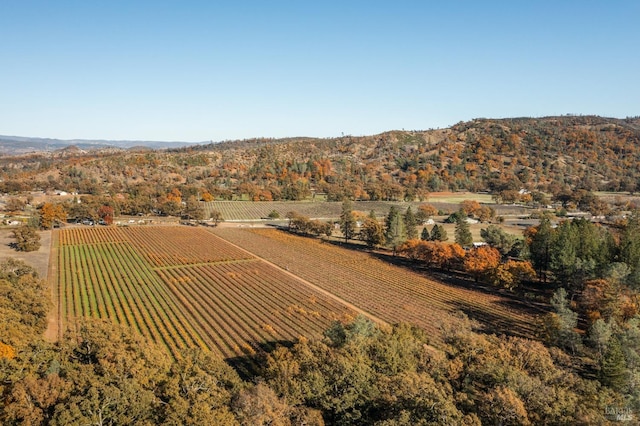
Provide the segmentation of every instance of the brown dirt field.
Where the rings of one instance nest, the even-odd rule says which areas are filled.
[[[11,228],[6,227],[0,230],[0,260],[11,258],[22,260],[34,268],[37,272],[40,278],[47,279],[48,275],[48,269],[50,253],[51,235],[51,231],[44,231],[40,232],[41,240],[41,246],[39,250],[32,252],[18,252],[9,246],[14,241],[11,235]]]
[[[48,281],[50,263],[52,231],[40,231],[41,241],[41,246],[37,251],[31,252],[19,252],[9,246],[14,241],[12,237],[10,228],[0,229],[0,260],[4,260],[10,258],[21,260],[34,268],[38,274],[40,278]],[[49,312],[48,327],[45,333],[45,339],[52,341],[58,340],[58,323],[57,306],[54,289],[51,287],[51,299],[54,306]]]

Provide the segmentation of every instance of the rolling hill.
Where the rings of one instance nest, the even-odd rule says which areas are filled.
[[[200,195],[208,191],[215,199],[300,200],[315,194],[324,194],[329,201],[347,197],[357,200],[422,200],[429,192],[466,190],[506,194],[520,189],[557,193],[581,189],[588,190],[635,191],[640,184],[640,118],[617,119],[594,116],[561,116],[539,118],[479,119],[459,123],[449,128],[423,131],[391,131],[371,136],[346,136],[338,138],[315,138],[257,139],[194,145],[166,150],[107,150],[82,152],[79,144],[73,154],[58,152],[1,158],[0,165],[3,179],[23,179],[31,186],[80,192],[149,192],[157,197],[177,187],[184,195]]]
[[[89,151],[98,149],[113,148],[127,149],[134,147],[146,147],[154,149],[160,149],[181,147],[192,144],[187,142],[169,142],[147,141],[121,141],[99,140],[87,140],[81,139],[69,140],[65,140],[45,138],[10,136],[0,135],[0,154],[7,155],[16,155],[43,152],[49,152],[64,149],[70,146],[74,146],[82,150]]]

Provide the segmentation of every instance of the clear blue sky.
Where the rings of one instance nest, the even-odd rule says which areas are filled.
[[[259,137],[364,135],[395,129],[424,129],[449,126],[457,122],[482,117],[546,116],[571,113],[621,117],[640,115],[640,1],[518,1],[374,1],[278,1],[152,1],[98,0],[56,1],[0,0],[0,134],[60,138],[203,141]]]

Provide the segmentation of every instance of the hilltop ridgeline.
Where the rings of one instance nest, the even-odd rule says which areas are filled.
[[[392,131],[372,136],[348,136],[326,139],[315,138],[257,139],[207,144],[167,150],[91,151],[68,150],[0,159],[5,193],[29,188],[54,189],[85,193],[166,193],[175,187],[185,194],[200,195],[207,193],[216,199],[299,200],[316,193],[325,193],[330,201],[347,197],[358,200],[407,200],[424,199],[429,192],[467,190],[500,193],[522,189],[555,193],[576,189],[597,190],[635,191],[640,184],[640,118],[616,119],[593,116],[563,116],[541,118],[479,119],[459,123],[449,128],[423,131]]]

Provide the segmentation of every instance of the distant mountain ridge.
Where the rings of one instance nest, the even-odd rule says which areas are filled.
[[[58,150],[73,146],[86,151],[109,148],[113,148],[128,149],[136,147],[144,147],[154,149],[160,149],[177,148],[199,144],[200,142],[193,143],[176,141],[166,142],[161,141],[101,140],[79,139],[67,140],[47,138],[12,136],[0,135],[0,155],[17,155],[38,152],[49,152]],[[208,141],[200,143],[210,143]]]
[[[155,185],[144,190],[154,192],[163,184],[162,194],[177,189],[183,193],[208,193],[219,199],[300,200],[313,193],[320,193],[330,200],[414,200],[432,192],[459,191],[489,192],[510,201],[522,190],[567,195],[577,190],[632,192],[640,192],[640,116],[620,118],[567,115],[535,118],[476,119],[441,129],[402,131],[394,130],[370,136],[260,138],[199,144],[160,150],[142,146],[141,142],[124,143],[127,149],[107,145],[89,144],[88,149],[80,144],[38,154],[0,155],[0,179],[13,183],[4,192],[17,191],[17,179],[23,179],[20,188],[39,187],[91,193],[101,191],[96,182],[107,183],[122,192],[123,188],[139,193],[139,185]],[[25,149],[26,139],[12,142]],[[52,150],[55,140],[44,140]]]

